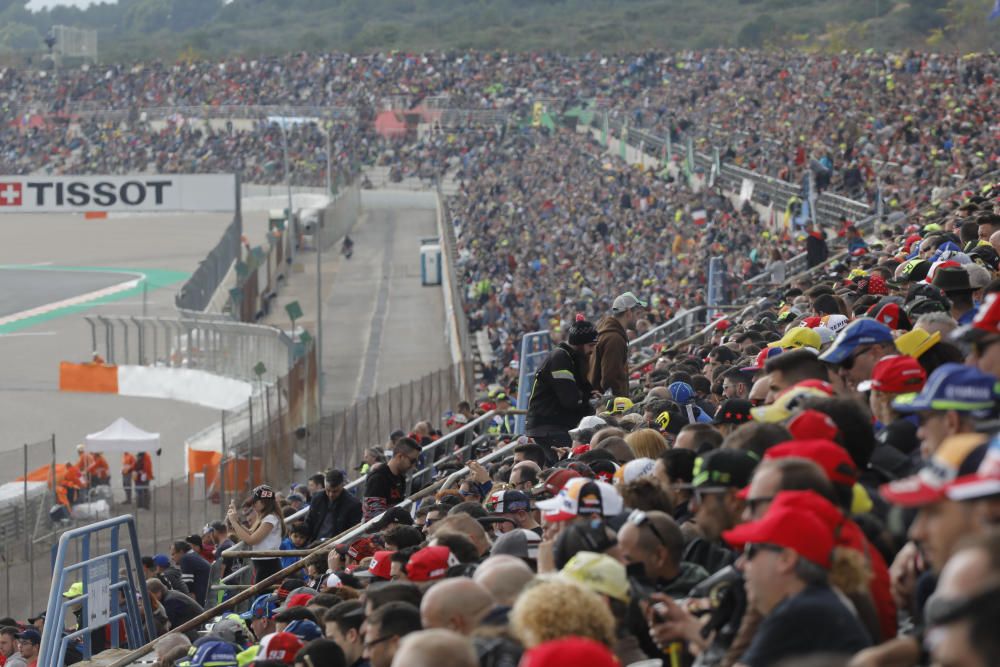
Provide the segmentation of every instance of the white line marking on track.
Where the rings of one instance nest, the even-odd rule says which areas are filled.
[[[0,333],[0,337],[16,337],[39,336],[48,336],[57,335],[57,332],[53,331],[45,331],[43,332],[27,332],[5,333]]]
[[[8,324],[32,317],[46,314],[62,308],[86,304],[88,302],[96,299],[113,295],[136,287],[141,284],[142,278],[138,278],[120,283],[112,286],[34,308],[0,318],[0,326]]]

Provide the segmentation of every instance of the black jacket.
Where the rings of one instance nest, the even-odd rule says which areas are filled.
[[[583,417],[595,413],[589,401],[592,388],[587,378],[588,366],[586,357],[578,353],[566,343],[560,343],[549,355],[535,374],[527,411],[526,434],[544,435],[543,431],[559,429],[569,430],[575,428]]]
[[[809,269],[823,262],[828,258],[829,250],[822,231],[818,231],[808,235],[806,239],[807,263]]]
[[[332,505],[325,493],[318,493],[312,497],[306,520],[310,542],[314,541],[322,537],[331,537],[339,534],[359,524],[362,519],[362,513],[360,501],[348,492],[344,490]],[[319,532],[324,523],[327,513],[332,511],[334,515],[332,532],[328,535],[320,536]]]

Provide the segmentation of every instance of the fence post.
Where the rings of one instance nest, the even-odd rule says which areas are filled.
[[[273,450],[272,438],[274,435],[274,431],[271,413],[270,398],[270,387],[265,392],[265,403],[266,421],[267,425],[265,441],[262,454],[262,476],[264,481],[270,483],[268,463],[268,452]],[[273,439],[280,440],[281,435],[279,427],[277,436]],[[276,393],[280,393],[280,387],[275,385],[278,390]]]
[[[350,409],[354,417],[354,442],[351,443],[351,451],[357,450],[358,446],[358,402],[354,400],[354,406]]]
[[[29,544],[30,540],[28,526],[29,505],[28,494],[28,446],[26,442],[23,446],[23,507],[24,511],[23,518],[23,531],[25,538],[24,548],[25,550],[25,557],[28,558],[29,552]]]
[[[226,478],[225,474],[226,470],[227,446],[225,431],[225,412],[223,409],[222,413],[221,454],[219,466],[218,485],[220,497],[220,506],[224,513],[228,507],[228,503],[226,495]]]
[[[172,478],[170,482],[169,514],[170,520],[168,532],[171,540],[176,535],[175,526],[175,504],[174,481]]]
[[[251,484],[250,489],[254,488],[253,483],[253,463],[254,435],[253,412],[253,399],[251,396],[248,400],[249,439],[248,446],[249,447],[248,464],[248,480]]]

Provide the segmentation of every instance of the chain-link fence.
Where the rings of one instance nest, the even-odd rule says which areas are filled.
[[[390,389],[375,396],[359,400],[349,407],[325,416],[305,429],[296,431],[295,452],[305,462],[305,471],[319,471],[331,468],[344,469],[351,478],[366,448],[386,445],[392,431],[398,429],[409,432],[418,421],[427,421],[438,427],[442,421],[444,413],[454,408],[459,401],[470,397],[462,396],[459,379],[461,371],[460,365],[453,365]]]

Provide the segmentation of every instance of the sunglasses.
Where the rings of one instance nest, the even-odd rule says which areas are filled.
[[[693,489],[693,498],[697,504],[703,504],[706,497],[714,495],[720,495],[725,493],[730,489],[727,487],[702,487]]]
[[[363,646],[365,650],[370,650],[374,646],[392,639],[398,635],[387,635],[369,642],[365,642]]]
[[[840,364],[841,368],[846,371],[850,371],[858,358],[869,351],[873,346],[868,345],[859,347],[857,350]]]
[[[776,545],[764,543],[747,543],[745,546],[743,555],[746,560],[749,561],[753,560],[759,553],[766,551],[774,553],[779,553],[785,550],[783,547]]]
[[[633,510],[628,517],[628,522],[640,528],[644,526],[648,527],[661,544],[666,544],[665,539],[655,525],[650,519],[647,513],[641,510]]]

